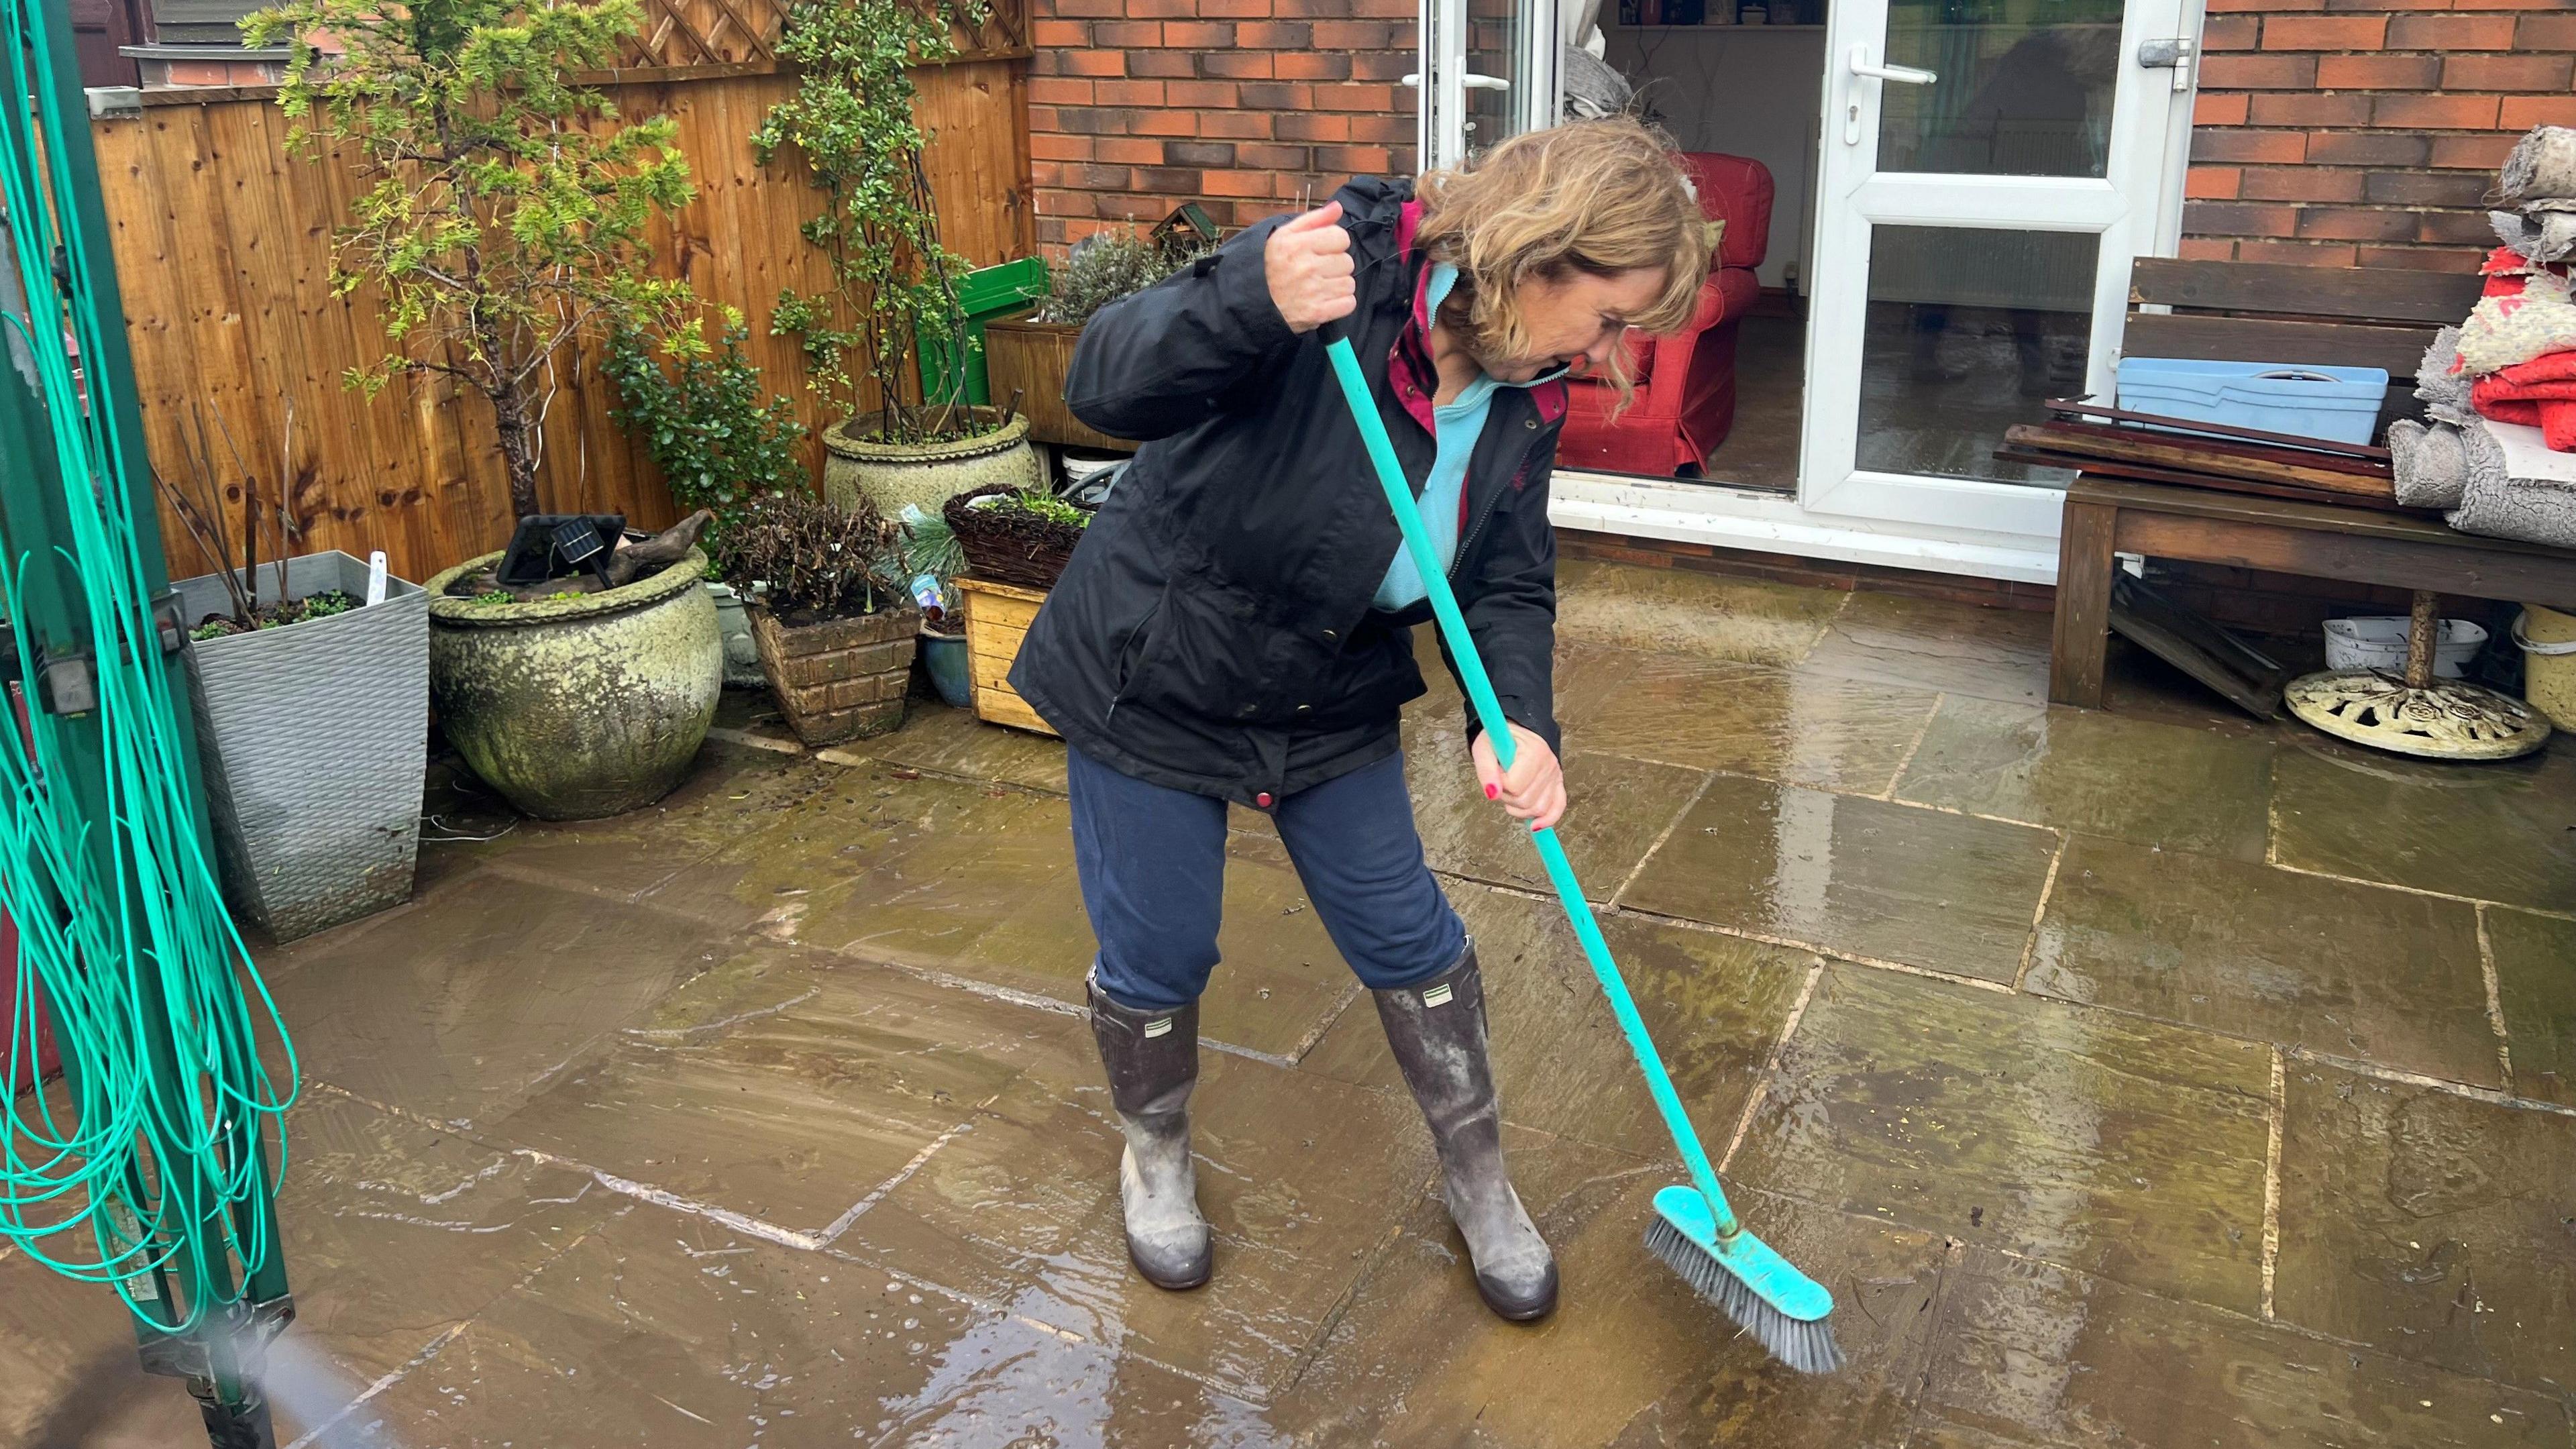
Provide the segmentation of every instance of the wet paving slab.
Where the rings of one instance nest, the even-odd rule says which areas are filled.
[[[2253,862],[2265,858],[2272,743],[2101,712],[2015,704],[1957,695],[1945,697],[1894,791],[1894,798],[2160,847]]]
[[[1038,1060],[1090,1064],[1089,1039],[1080,1021],[929,984],[894,970],[773,948],[757,948],[719,966],[619,1033],[613,1045],[486,1130],[493,1137],[639,1186],[748,1218],[815,1245],[829,1244],[857,1206],[970,1128],[977,1113]]]
[[[2412,761],[2306,738],[2279,753],[2275,768],[2275,858],[2281,865],[2548,911],[2576,914],[2576,746],[2563,736],[2541,753],[2519,760],[2473,765]]]
[[[1066,747],[1061,741],[1048,735],[982,724],[971,712],[915,699],[910,702],[902,728],[891,734],[832,748],[831,758],[876,760],[890,767],[1062,795],[1067,792]]]
[[[350,1425],[344,1441],[364,1449],[487,1449],[571,1443],[722,1449],[846,1445],[895,1446],[1262,1444],[1277,1442],[1255,1408],[1128,1354],[1063,1335],[996,1304],[969,1301],[863,1260],[784,1249],[701,1220],[638,1203],[577,1244],[369,1406],[382,1427]]]
[[[1471,785],[1457,692],[1419,630],[1431,696],[1407,712],[1425,840],[1481,947],[1515,1176],[1567,1271],[1560,1315],[1536,1328],[1501,1324],[1476,1300],[1419,1115],[1266,819],[1239,811],[1198,1107],[1201,1197],[1217,1227],[1218,1279],[1199,1294],[1163,1295],[1134,1276],[1119,1233],[1114,1116],[1076,1003],[1091,948],[1071,863],[1060,745],[923,704],[896,735],[804,752],[746,694],[684,788],[652,813],[576,827],[518,822],[467,777],[435,776],[414,904],[259,956],[318,1085],[297,1113],[284,1217],[312,1415],[281,1414],[293,1434],[378,1384],[328,1444],[1573,1445],[2235,1446],[2570,1445],[2576,1157],[2576,975],[2575,751],[2478,770],[2381,759],[2233,716],[2169,677],[2119,673],[2109,714],[2044,709],[2045,617],[1588,564],[1571,567],[1557,674],[1577,808],[1567,838],[1596,896],[1634,884],[1601,922],[1710,1147],[1755,1229],[1831,1286],[1850,1368],[1821,1381],[1786,1375],[1640,1247],[1649,1196],[1680,1173],[1634,1068],[1525,844]],[[0,1252],[0,1445],[144,1447],[203,1441],[183,1389],[141,1374],[114,1298]]]
[[[1492,1061],[1504,1120],[1559,1137],[1646,1158],[1660,1158],[1673,1150],[1628,1049],[1558,903],[1495,890],[1459,887],[1451,895],[1475,939],[1486,989]],[[1730,1132],[1819,961],[1806,953],[1676,924],[1611,915],[1599,922],[1683,1103],[1706,1133]],[[1300,1068],[1376,1087],[1400,1097],[1406,1091],[1372,1002],[1362,999],[1345,1012]]]
[[[1803,659],[1855,596],[1690,571],[1627,568],[1582,561],[1561,561],[1557,570],[1560,590],[1557,632],[1562,643],[1583,648],[1613,648],[1708,661],[1728,661],[1788,665]]]
[[[1859,683],[1748,665],[1712,664],[1686,659],[1653,658],[1640,665],[1569,730],[1569,745],[1632,758],[1864,794],[1884,793],[1931,717],[1938,695],[1928,691]]]
[[[1586,725],[1600,702],[1616,690],[1632,673],[1663,658],[1660,654],[1561,636],[1552,656],[1552,682],[1555,692],[1554,707],[1559,725],[1569,737]],[[1426,696],[1407,706],[1404,712],[1408,728],[1430,721],[1445,723],[1453,733],[1461,729],[1468,708],[1443,655],[1436,629],[1426,624],[1413,630],[1415,660],[1426,686]]]
[[[2021,967],[2060,838],[2048,830],[1731,776],[1716,776],[1620,900],[1639,911],[1708,923],[1829,951],[2011,983]]]
[[[1097,1063],[1031,1073],[978,1115],[972,1127],[853,1220],[838,1246],[876,1261],[909,1264],[947,1286],[1096,1342],[1110,1343],[1257,1401],[1280,1389],[1384,1239],[1395,1214],[1426,1191],[1435,1171],[1427,1132],[1411,1100],[1224,1054],[1204,1053],[1191,1109],[1199,1204],[1214,1230],[1215,1277],[1199,1291],[1171,1295],[1143,1283],[1127,1261],[1118,1208],[1117,1171],[1122,1145]]]
[[[2052,622],[2050,614],[1980,607],[1883,593],[1855,592],[1799,666],[1800,672],[1863,682],[2029,704],[2045,703]]]
[[[836,781],[650,897],[672,910],[711,919],[758,907],[752,929],[769,938],[900,964],[939,967],[959,956],[993,925],[1072,868],[1069,807],[1063,798],[1000,786],[904,775],[882,765],[839,769]]]
[[[2270,1065],[2267,1048],[2110,1013],[1867,968],[1830,966],[1786,1047],[1731,1166],[1737,1181],[2113,1279],[2160,1294],[2252,1314],[2260,1305]]]
[[[1538,1325],[1511,1325],[1487,1315],[1476,1300],[1463,1245],[1435,1196],[1404,1216],[1313,1358],[1273,1411],[1300,1445],[1474,1446],[1478,1449],[1681,1449],[1685,1446],[1895,1446],[1902,1443],[1912,1395],[1927,1360],[1946,1251],[1940,1236],[1762,1194],[1745,1194],[1738,1205],[1762,1240],[1827,1278],[1837,1303],[1831,1321],[1848,1363],[1834,1376],[1801,1376],[1783,1367],[1641,1245],[1654,1193],[1679,1177],[1678,1162],[1645,1162],[1537,1132],[1514,1131],[1505,1144],[1524,1203],[1557,1254],[1563,1284],[1558,1312]]]
[[[109,1286],[68,1279],[31,1260],[25,1252],[0,1250],[0,1443],[32,1449],[167,1449],[206,1442],[200,1414],[179,1380],[146,1374],[140,1366],[131,1318]]]
[[[623,900],[638,900],[721,851],[768,827],[781,812],[836,782],[840,772],[813,761],[755,749],[713,744],[704,749],[690,777],[659,803],[604,820],[573,822],[524,821],[511,835],[480,848],[481,856],[516,874],[549,884],[578,886]]]
[[[2496,972],[2499,1012],[2506,1026],[2513,1090],[2522,1097],[2576,1107],[2576,922],[2496,908],[2488,908],[2482,917]]]
[[[1569,748],[1563,763],[1570,808],[1555,830],[1588,900],[1605,903],[1613,898],[1687,807],[1706,778],[1704,771]],[[1426,857],[1435,870],[1467,879],[1549,893],[1554,891],[1524,823],[1514,821],[1481,793],[1463,738],[1444,742],[1426,730],[1407,746],[1407,774]]]
[[[583,1175],[549,1167],[325,1091],[312,1092],[288,1117],[292,1160],[279,1206],[283,1252],[297,1309],[292,1335],[275,1356],[293,1367],[289,1421],[307,1429],[356,1399],[366,1385],[399,1371],[428,1345],[458,1328],[605,1219],[617,1201]],[[0,1361],[0,1442],[40,1449],[56,1446],[203,1442],[203,1430],[179,1381],[141,1373],[130,1322],[109,1288],[64,1280],[21,1258],[0,1263]]]
[[[1971,1248],[1947,1276],[1913,1444],[1946,1446],[2077,1445],[2146,1449],[2183,1445],[2238,1449],[2309,1445],[2356,1449],[2493,1449],[2565,1445],[2572,1426],[2563,1399],[2457,1374],[2239,1314],[2175,1301],[2070,1270]]]
[[[2294,1060],[2288,1070],[2281,1171],[2282,1236],[2275,1302],[2280,1320],[2406,1359],[2548,1394],[2567,1404],[2576,1379],[2576,1115],[2475,1100],[2438,1090]]]
[[[506,1113],[676,986],[728,955],[720,938],[685,920],[581,890],[554,888],[487,869],[456,879],[432,895],[334,937],[270,984],[309,1074],[371,1102],[390,1105],[423,1119],[462,1125]]]
[[[2475,906],[2462,902],[2210,857],[2077,836],[2070,842],[2042,922],[2027,983],[2030,991],[2491,1088],[2503,1086],[2481,959]]]

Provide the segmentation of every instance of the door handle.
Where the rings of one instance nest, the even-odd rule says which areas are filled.
[[[1891,82],[1914,85],[1929,85],[1938,81],[1937,72],[1911,67],[1879,64],[1869,61],[1867,45],[1856,45],[1849,56],[1849,69],[1853,75]]]
[[[1848,56],[1848,68],[1853,77],[1913,85],[1930,85],[1938,81],[1937,73],[1919,68],[1874,63],[1869,58],[1869,46],[1854,45]],[[1861,140],[1861,103],[1857,87],[1847,85],[1844,92],[1845,117],[1843,140],[1846,145],[1858,145]]]
[[[1470,73],[1462,77],[1462,83],[1466,88],[1500,91],[1509,91],[1510,83],[1507,79]],[[1422,79],[1420,73],[1406,73],[1399,77],[1399,82],[1402,86],[1419,88]]]

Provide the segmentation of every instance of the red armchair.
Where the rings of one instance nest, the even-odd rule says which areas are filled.
[[[1697,313],[1683,333],[1667,338],[1633,337],[1630,343],[1636,397],[1628,410],[1613,417],[1618,395],[1606,380],[1572,380],[1569,411],[1559,445],[1559,466],[1669,476],[1700,469],[1731,429],[1736,403],[1735,353],[1739,324],[1760,293],[1755,271],[1765,256],[1774,196],[1772,173],[1758,160],[1716,153],[1680,153],[1679,160],[1694,179],[1703,213],[1726,224],[1717,261],[1702,289]]]

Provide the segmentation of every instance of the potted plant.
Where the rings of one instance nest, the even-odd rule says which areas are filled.
[[[798,447],[806,432],[787,399],[768,394],[757,368],[741,351],[749,332],[740,311],[727,307],[719,343],[709,346],[697,316],[659,340],[638,327],[618,327],[611,332],[602,366],[620,399],[612,416],[647,449],[679,507],[712,511],[706,540],[711,558],[723,558],[725,536],[742,509],[759,496],[800,486],[803,463]],[[765,682],[743,600],[729,583],[711,576],[703,584],[717,605],[727,685],[756,687]]]
[[[788,721],[805,744],[821,746],[887,733],[901,724],[921,618],[906,594],[900,528],[882,518],[864,496],[845,509],[797,490],[757,501],[727,534],[727,568],[755,590],[748,606],[763,669]]]
[[[291,0],[244,23],[254,45],[287,38],[296,50],[278,94],[299,151],[330,147],[362,180],[334,244],[334,288],[379,297],[390,349],[350,381],[372,393],[403,376],[444,379],[485,403],[516,517],[539,515],[546,403],[556,392],[556,361],[619,325],[665,330],[691,298],[684,283],[650,275],[646,235],[693,195],[668,117],[623,121],[603,95],[571,78],[618,64],[620,42],[640,23],[640,0],[567,0],[525,9],[513,0],[421,0],[391,8],[366,0]],[[722,678],[715,606],[700,586],[704,556],[690,549],[659,571],[611,589],[498,600],[468,581],[500,555],[466,561],[429,581],[431,695],[443,728],[477,772],[524,812],[552,819],[616,814],[653,801],[681,779],[712,721]],[[326,33],[339,51],[324,61],[313,42]]]
[[[156,477],[170,510],[216,571],[174,584],[213,831],[221,878],[235,909],[279,941],[292,940],[403,902],[411,896],[427,736],[428,597],[418,585],[372,574],[370,564],[338,550],[288,557],[297,528],[286,508],[291,474],[266,496],[217,413],[241,498],[238,537],[203,422],[197,413],[187,478]],[[273,524],[276,547],[263,562],[260,540]],[[294,412],[286,407],[286,457],[292,457]]]
[[[960,401],[963,388],[942,389],[943,400],[923,405],[908,398],[922,334],[945,338],[943,356],[963,362],[965,321],[956,286],[967,264],[942,246],[937,211],[921,156],[926,137],[914,120],[915,89],[908,66],[954,57],[953,10],[944,0],[804,0],[792,13],[777,56],[799,68],[797,91],[771,108],[752,141],[762,164],[792,148],[827,202],[803,230],[827,261],[833,285],[820,293],[781,292],[772,330],[797,337],[809,364],[809,384],[846,419],[825,430],[824,495],[845,507],[863,493],[888,517],[914,502],[933,509],[957,492],[996,481],[1035,486],[1043,480],[1025,417]]]
[[[905,508],[900,522],[907,537],[906,548],[907,567],[913,572],[912,593],[922,617],[918,656],[935,694],[950,708],[967,708],[973,703],[972,672],[964,621],[966,612],[957,581],[966,566],[958,541],[942,513],[925,512],[916,504]]]
[[[1051,279],[1051,296],[1028,316],[990,321],[984,327],[987,371],[994,396],[1018,395],[1029,417],[1034,438],[1045,443],[1132,452],[1135,444],[1099,433],[1076,419],[1064,402],[1065,385],[1076,341],[1091,318],[1108,305],[1154,284],[1208,251],[1214,228],[1204,233],[1166,223],[1151,239],[1128,232],[1100,232],[1077,241]]]
[[[965,616],[965,648],[970,660],[991,662],[975,666],[971,698],[977,716],[985,721],[1052,734],[1052,730],[1006,683],[1009,669],[1049,591],[1062,573],[1091,518],[1091,509],[1041,491],[989,487],[950,500],[942,517],[961,552],[968,572],[955,580]]]
[[[1039,591],[1050,590],[1061,575],[1090,520],[1090,510],[1045,492],[1017,490],[996,484],[949,500],[942,515],[973,577]]]

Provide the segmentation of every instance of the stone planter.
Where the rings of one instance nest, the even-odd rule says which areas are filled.
[[[760,666],[756,641],[742,596],[727,583],[708,581],[704,586],[716,605],[724,664],[723,684],[728,687],[756,688],[765,686],[766,678]]]
[[[474,770],[522,812],[541,819],[572,820],[616,815],[659,800],[684,777],[714,718],[724,664],[715,601],[702,584],[706,556],[695,549],[680,564],[621,588],[560,600],[489,604],[445,596],[446,586],[466,572],[498,560],[497,553],[462,563],[429,581],[431,696],[445,732]]]
[[[792,626],[756,602],[748,606],[764,672],[788,722],[805,744],[818,747],[884,734],[900,727],[921,620],[919,611],[908,608]]]
[[[1030,442],[1029,421],[1023,414],[995,431],[960,441],[898,445],[854,440],[845,433],[846,423],[826,429],[823,440],[827,450],[823,479],[826,499],[846,509],[863,493],[885,518],[900,518],[905,505],[916,505],[935,515],[948,498],[971,489],[999,483],[1026,489],[1042,487],[1046,475]],[[988,425],[999,415],[991,408],[963,409]]]
[[[428,720],[428,598],[419,586],[390,578],[382,603],[270,629],[189,643],[185,651],[221,879],[233,908],[279,941],[292,940],[401,903],[410,897],[416,859]],[[288,560],[283,598],[291,601],[337,589],[364,600],[370,568],[345,552],[328,552]],[[232,607],[221,575],[210,574],[175,584],[183,619],[189,626]],[[255,571],[256,597],[264,605],[281,601],[274,564]]]

